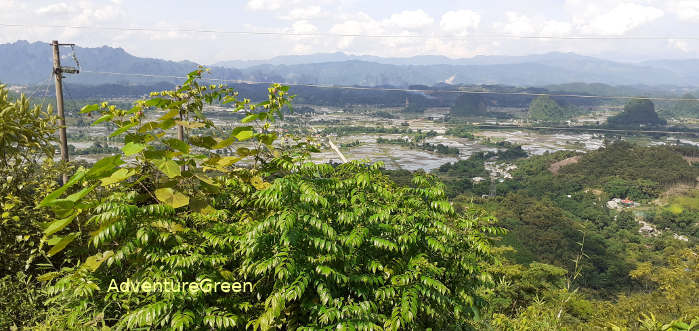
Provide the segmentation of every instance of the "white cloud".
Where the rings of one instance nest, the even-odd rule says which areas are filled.
[[[686,53],[690,52],[690,48],[688,43],[686,40],[682,40],[670,39],[669,41],[668,39],[668,44],[672,47],[677,49],[685,53]]]
[[[487,53],[485,49],[486,45],[477,45],[475,44],[471,45],[464,41],[446,40],[435,38],[429,38],[423,45],[417,46],[421,50],[420,54],[438,54],[454,58],[465,58]]]
[[[387,27],[394,27],[402,29],[418,29],[423,28],[430,25],[434,22],[434,19],[421,9],[419,10],[408,10],[404,11],[391,15],[388,19],[383,22]]]
[[[68,4],[64,2],[55,3],[36,9],[35,13],[46,17],[65,16],[71,16],[72,22],[79,25],[81,24],[100,23],[106,21],[114,20],[124,14],[124,13],[118,1],[110,1],[112,4],[100,5],[96,4],[90,1],[83,1],[73,4]]]
[[[26,3],[15,0],[5,0],[0,2],[0,18],[14,18],[18,16],[20,17],[26,10]]]
[[[516,35],[530,35],[535,33],[536,29],[531,19],[524,15],[511,11],[506,13],[507,21],[502,28],[503,31],[509,34]]]
[[[314,25],[307,21],[303,20],[302,21],[298,21],[293,23],[289,32],[294,33],[301,34],[305,34],[314,33],[318,31],[318,28]]]
[[[572,30],[572,24],[567,22],[553,20],[545,21],[539,33],[544,36],[561,36],[570,34]]]
[[[505,14],[497,4],[482,3],[477,11],[455,5],[456,1],[436,1],[427,9],[421,10],[393,3],[388,7],[379,1],[368,3],[355,0],[248,0],[215,4],[201,0],[202,10],[219,11],[231,19],[214,24],[210,19],[195,17],[186,20],[154,21],[145,8],[151,3],[119,0],[0,0],[0,21],[10,24],[81,25],[136,27],[151,26],[165,30],[176,27],[238,31],[309,33],[322,34],[315,36],[246,36],[242,50],[239,43],[212,43],[212,39],[233,39],[229,35],[166,31],[140,31],[124,32],[86,29],[16,28],[0,29],[0,42],[12,42],[19,39],[34,41],[55,39],[87,46],[116,45],[142,56],[153,56],[174,59],[188,58],[206,63],[213,59],[269,57],[275,55],[343,51],[354,54],[372,54],[382,56],[408,56],[422,54],[436,54],[454,57],[468,57],[481,54],[526,54],[565,50],[590,55],[623,53],[630,59],[640,56],[650,58],[699,56],[698,43],[687,40],[628,42],[553,40],[549,42],[511,38],[467,38],[473,34],[497,34],[551,36],[598,34],[692,35],[693,23],[699,23],[699,0],[576,0],[513,2]],[[322,36],[326,33],[369,35],[395,35],[397,38],[377,38]],[[186,17],[185,9],[173,8],[163,9],[167,17]],[[185,50],[181,46],[182,39],[195,46]],[[461,37],[438,39],[437,35],[448,35]],[[411,38],[410,35],[420,35],[426,38]]]
[[[468,31],[476,28],[479,26],[481,17],[478,13],[468,10],[459,10],[455,11],[449,11],[442,15],[440,23],[441,30],[459,35],[466,35]]]
[[[671,1],[669,6],[671,11],[681,20],[688,21],[699,21],[699,1],[693,0],[681,0],[679,1]]]
[[[248,8],[255,11],[272,11],[280,9],[286,1],[282,0],[250,0],[247,4]]]
[[[291,10],[288,14],[280,17],[281,18],[287,20],[307,20],[318,17],[322,13],[321,7],[317,6],[311,6],[307,7],[297,8]]]
[[[36,10],[36,13],[42,15],[63,15],[71,13],[72,10],[70,6],[64,2],[59,2],[61,3],[56,3],[41,7]]]
[[[383,25],[366,14],[362,12],[353,15],[353,18],[334,25],[329,29],[330,33],[339,34],[355,35],[356,34],[381,34],[385,32]],[[355,41],[356,37],[343,37],[338,39],[336,47],[340,49],[346,49]]]
[[[586,33],[614,35],[621,35],[638,27],[653,21],[663,16],[664,12],[658,8],[626,2],[618,5],[610,10],[606,10],[590,17],[588,22],[582,24],[581,30]]]

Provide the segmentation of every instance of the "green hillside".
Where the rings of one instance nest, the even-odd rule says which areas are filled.
[[[125,143],[117,151],[94,162],[74,161],[67,164],[53,160],[56,125],[53,112],[24,98],[14,98],[0,85],[0,258],[4,261],[0,270],[0,329],[99,330],[543,330],[687,330],[699,323],[699,260],[693,194],[674,198],[667,207],[649,204],[669,186],[694,182],[699,170],[681,157],[698,153],[695,147],[677,146],[644,147],[623,142],[609,143],[599,150],[585,154],[570,151],[531,156],[521,146],[501,141],[498,152],[483,152],[444,165],[432,171],[387,171],[381,162],[354,161],[338,164],[310,162],[321,146],[310,136],[281,135],[284,114],[295,101],[292,88],[271,83],[263,102],[255,103],[230,87],[200,84],[203,70],[196,70],[175,89],[154,93],[132,104],[87,104],[80,113],[113,128],[111,139]],[[358,125],[323,129],[327,133],[365,133],[412,134],[411,128],[377,128]],[[639,194],[643,206],[618,209],[606,208],[609,197],[620,194]],[[220,106],[240,120],[219,128],[204,110]],[[578,155],[578,162],[560,168],[556,175],[549,170],[553,163]],[[640,232],[640,219],[660,228],[656,236]],[[491,182],[489,170],[496,166],[511,172]],[[483,111],[482,100],[461,100],[477,112]],[[438,135],[435,131],[417,132],[424,139]],[[58,182],[64,173],[70,176],[66,183]]]

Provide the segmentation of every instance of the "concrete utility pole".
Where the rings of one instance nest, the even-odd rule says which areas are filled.
[[[348,162],[346,158],[332,141],[330,137],[328,137],[328,142],[331,148],[335,151],[342,161],[342,163],[346,163]]]
[[[74,46],[74,44],[59,44],[57,40],[52,41],[53,55],[53,71],[55,80],[56,100],[58,116],[60,148],[62,162],[68,163],[69,159],[64,112],[63,92],[62,85],[63,72],[70,73],[78,73],[78,69],[66,67],[67,68],[61,67],[59,46],[65,45],[70,46]],[[63,173],[62,180],[62,184],[67,183],[68,179],[67,173]]]
[[[181,141],[184,141],[184,128],[181,124],[177,124],[177,139]],[[184,116],[182,107],[180,105],[179,116],[179,121],[182,122],[184,121]],[[184,164],[179,168],[181,168],[181,172],[185,172],[186,168]],[[178,84],[174,90],[178,90],[182,87]],[[178,96],[177,99],[179,101],[181,100]]]

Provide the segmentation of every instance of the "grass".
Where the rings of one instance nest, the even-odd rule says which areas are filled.
[[[681,214],[684,210],[688,210],[699,211],[699,190],[692,190],[686,194],[682,195],[675,196],[670,199],[669,203],[665,209],[675,214]]]

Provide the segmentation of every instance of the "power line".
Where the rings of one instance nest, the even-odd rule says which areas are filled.
[[[313,33],[301,33],[266,31],[224,30],[184,28],[177,27],[169,28],[143,27],[120,27],[77,25],[57,25],[35,24],[14,24],[0,23],[0,27],[68,29],[74,29],[137,32],[173,32],[196,33],[242,35],[318,37],[349,37],[372,38],[400,38],[423,39],[458,40],[481,39],[539,39],[562,40],[699,40],[699,36],[676,36],[608,35],[527,35],[505,34],[471,34],[466,36],[450,35],[388,34],[366,34],[344,33],[325,33],[321,32]]]
[[[50,81],[53,77],[53,72],[51,72],[51,73],[47,79],[41,81],[36,84],[33,84],[35,87],[32,92],[29,96],[29,99],[32,99],[41,89],[42,84],[46,83],[46,91],[42,97],[46,97],[46,95],[48,92],[48,87],[50,83]]]
[[[699,101],[699,98],[677,98],[655,97],[617,96],[584,95],[574,94],[553,94],[549,93],[517,92],[483,91],[469,90],[428,90],[416,89],[394,88],[372,87],[344,86],[317,84],[291,83],[285,83],[266,81],[256,81],[227,79],[209,78],[201,77],[202,80],[225,83],[248,84],[267,84],[278,83],[290,86],[306,87],[330,89],[360,90],[379,91],[386,91],[437,94],[442,93],[471,94],[517,95],[524,96],[535,96],[564,97],[598,99],[622,99],[626,100],[643,98],[644,99],[660,101]],[[149,74],[109,72],[86,70],[80,72],[94,74],[128,76],[150,78],[163,78],[188,79],[184,76]]]
[[[73,106],[73,110],[76,114],[79,113],[80,109],[76,101],[72,96],[68,87],[68,84],[67,84],[63,86],[64,90],[68,96],[68,99]]]

